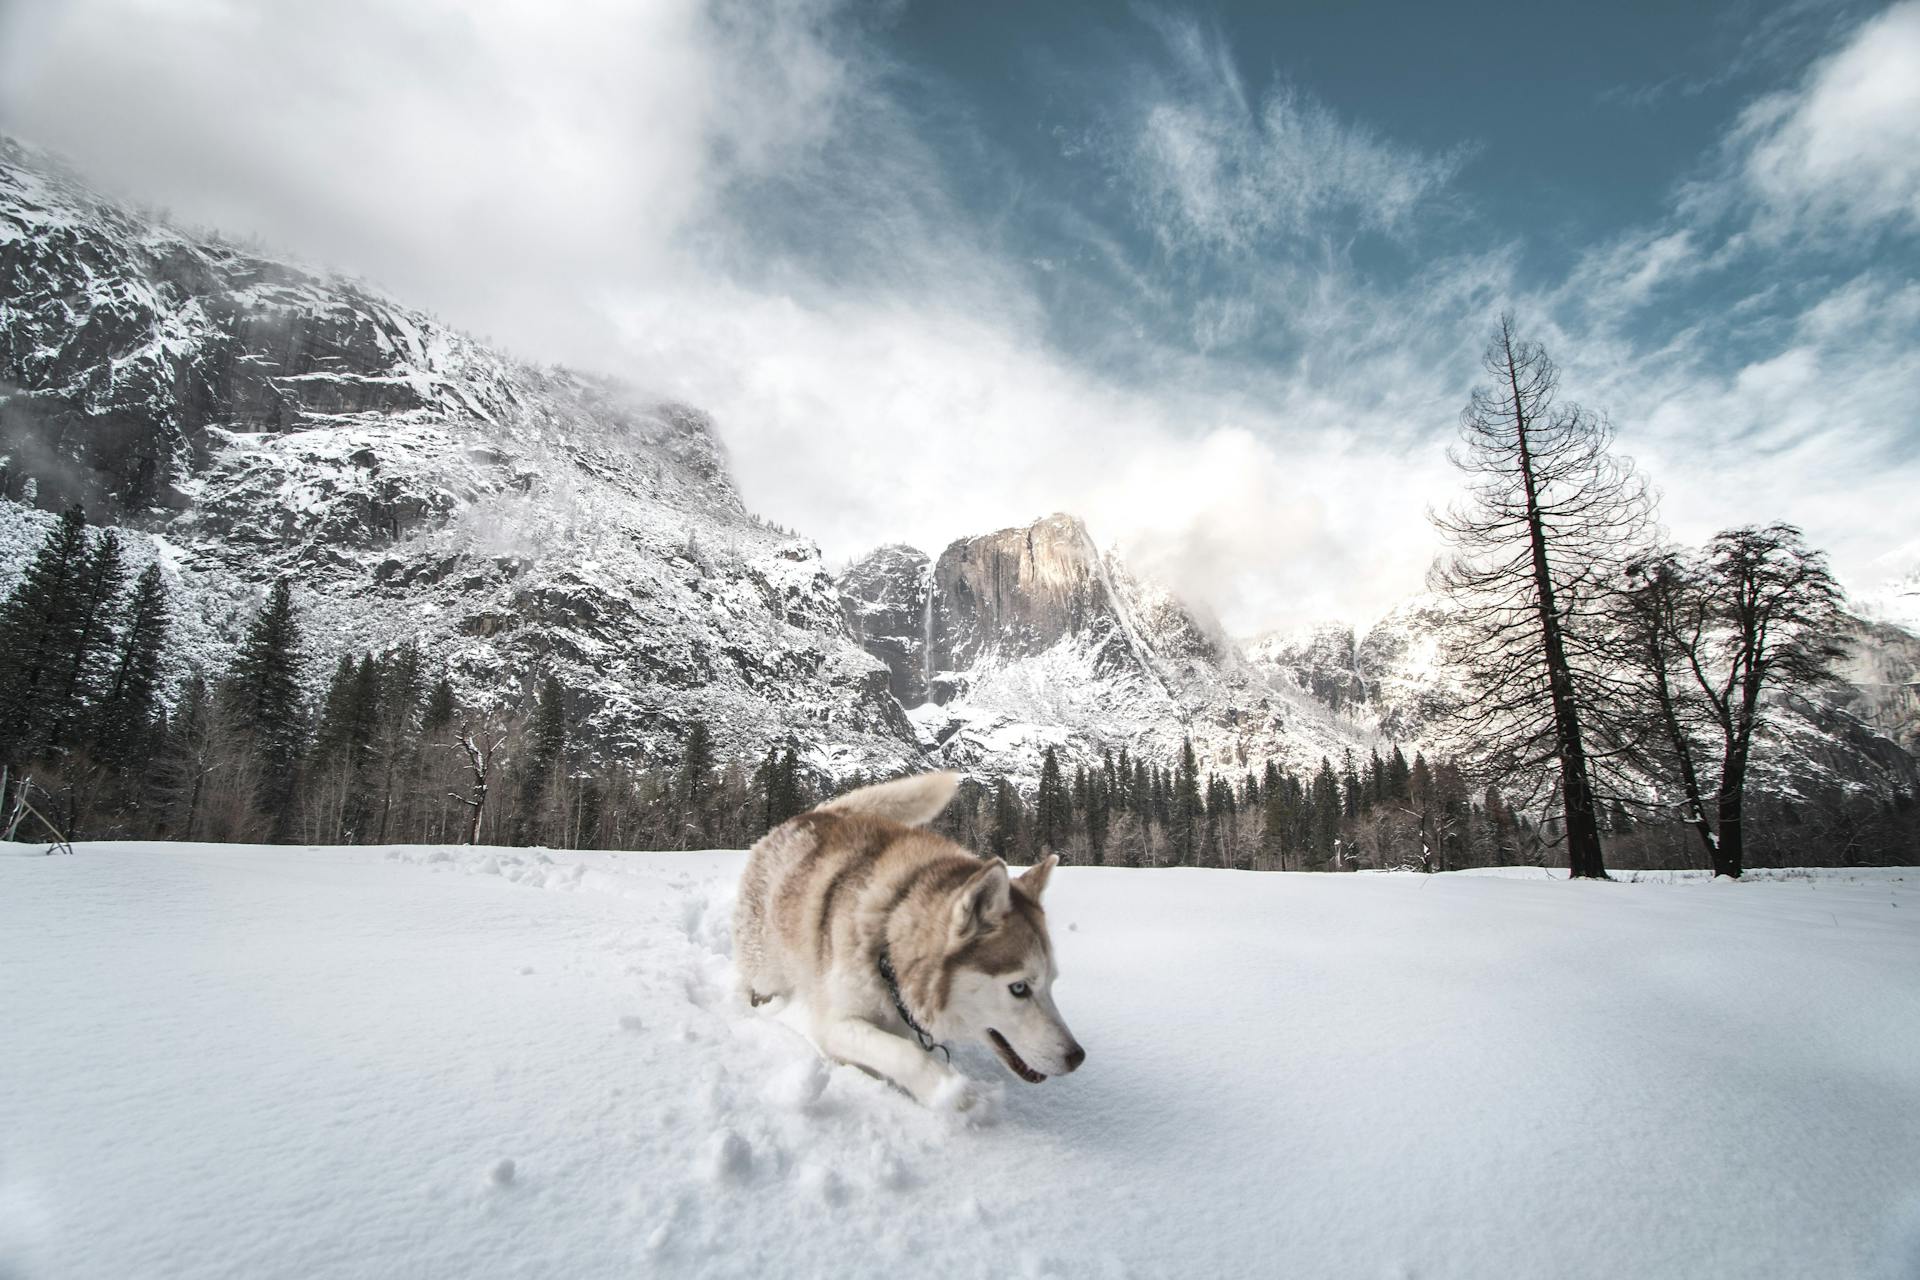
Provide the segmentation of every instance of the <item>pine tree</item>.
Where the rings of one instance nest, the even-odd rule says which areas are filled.
[[[770,802],[770,829],[783,823],[803,811],[808,806],[801,778],[796,747],[789,743],[779,760]]]
[[[1344,749],[1341,775],[1343,815],[1348,820],[1358,819],[1363,807],[1363,794],[1360,779],[1351,747]]]
[[[106,667],[110,666],[113,650],[113,623],[127,576],[117,533],[107,529],[95,540],[84,563],[79,580],[77,630],[74,649],[65,665],[48,732],[48,744],[59,749],[71,745],[69,739],[86,724]]]
[[[174,839],[192,841],[200,836],[204,792],[215,764],[216,710],[208,683],[198,668],[193,668],[183,682],[154,761],[154,790],[164,831]]]
[[[332,765],[345,760],[350,751],[356,679],[356,666],[351,654],[343,653],[338,661],[324,697],[312,744],[311,755],[315,764]]]
[[[769,747],[760,765],[756,768],[754,781],[762,799],[761,832],[770,831],[779,823],[774,819],[778,810],[779,772],[779,755],[775,748]]]
[[[356,661],[351,654],[342,654],[329,685],[309,756],[306,793],[311,839],[354,843],[366,837],[374,806],[372,765],[382,679],[382,669],[369,654]]]
[[[689,724],[682,750],[681,765],[675,788],[680,815],[681,847],[688,847],[688,841],[698,836],[704,844],[712,844],[713,815],[711,808],[715,759],[709,730],[705,720],[697,717]]]
[[[443,676],[434,685],[428,697],[426,706],[422,714],[422,730],[424,735],[430,738],[443,734],[452,724],[457,710],[455,696],[449,680]]]
[[[1205,832],[1199,860],[1203,865],[1223,867],[1233,865],[1232,835],[1236,812],[1232,785],[1217,775],[1210,774],[1207,781],[1205,811]]]
[[[1324,870],[1337,851],[1342,809],[1338,782],[1329,758],[1323,757],[1319,770],[1314,777],[1311,800],[1314,824],[1308,860],[1308,870]]]
[[[1086,819],[1091,859],[1094,865],[1104,865],[1115,801],[1114,789],[1117,776],[1115,763],[1110,752],[1103,752],[1102,766],[1089,775],[1087,813]]]
[[[420,699],[424,678],[418,646],[410,641],[402,645],[382,667],[375,717],[372,763],[378,770],[378,781],[374,790],[379,812],[374,832],[375,842],[385,843],[392,824],[400,778],[411,769],[414,751],[413,720]]]
[[[116,769],[137,770],[143,767],[154,745],[154,731],[160,714],[159,673],[170,624],[168,601],[159,565],[150,563],[137,580],[110,676],[93,717],[93,749],[98,759]]]
[[[1470,503],[1434,521],[1454,547],[1433,578],[1461,607],[1450,657],[1466,674],[1470,692],[1451,713],[1454,730],[1479,772],[1543,786],[1542,766],[1554,766],[1573,877],[1605,877],[1593,774],[1607,753],[1592,750],[1621,699],[1609,617],[1614,586],[1646,535],[1652,499],[1627,462],[1611,454],[1611,429],[1602,417],[1556,399],[1558,371],[1541,345],[1520,341],[1510,316],[1503,316],[1483,359],[1492,384],[1475,389],[1461,420],[1464,450],[1449,456],[1472,479]]]
[[[17,771],[42,752],[49,742],[56,698],[76,660],[80,648],[83,584],[88,555],[84,514],[78,505],[65,510],[0,611],[0,651],[7,659],[0,667],[0,761]]]
[[[385,671],[370,653],[362,656],[356,667],[350,706],[349,744],[355,769],[363,767],[371,754],[378,726]]]
[[[1290,802],[1290,789],[1275,765],[1270,762],[1267,767],[1268,772],[1264,802],[1264,825],[1261,837],[1261,855],[1269,865],[1283,871],[1287,869],[1287,855],[1293,819]]]
[[[1003,777],[995,780],[992,796],[992,818],[989,839],[989,849],[993,856],[1017,862],[1023,834],[1022,808],[1018,793]]]
[[[1396,744],[1386,765],[1386,796],[1388,800],[1405,804],[1411,800],[1411,769],[1400,747]]]
[[[236,725],[247,740],[258,767],[259,782],[254,795],[256,812],[265,820],[271,840],[285,841],[292,832],[297,773],[306,742],[306,710],[298,678],[303,659],[302,642],[287,578],[277,582],[238,649],[225,691]]]
[[[1199,786],[1197,763],[1191,737],[1184,739],[1171,794],[1168,824],[1171,862],[1175,865],[1192,865],[1195,861],[1195,843],[1200,822],[1204,815]]]
[[[1036,802],[1034,835],[1037,853],[1042,856],[1049,852],[1057,852],[1064,846],[1070,821],[1070,812],[1063,789],[1061,772],[1054,747],[1050,744],[1044,749]]]
[[[556,676],[549,674],[544,681],[540,698],[534,714],[513,839],[515,844],[527,845],[542,837],[546,827],[546,810],[553,791],[554,774],[561,767],[566,741],[565,691]]]

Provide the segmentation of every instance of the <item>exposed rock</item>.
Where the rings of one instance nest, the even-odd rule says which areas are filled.
[[[1849,654],[1841,669],[1845,683],[1836,693],[1840,705],[1890,737],[1911,754],[1920,755],[1920,636],[1908,629],[1882,622],[1859,620],[1849,638]]]
[[[923,552],[903,545],[890,545],[870,553],[839,577],[837,584],[849,631],[858,642],[888,666],[888,689],[904,708],[916,707],[930,700],[933,678],[931,635],[933,630],[931,562]]]

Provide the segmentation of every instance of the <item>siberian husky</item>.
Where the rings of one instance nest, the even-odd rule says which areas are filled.
[[[858,790],[789,820],[754,845],[739,888],[733,936],[742,994],[754,1005],[784,996],[802,1004],[815,1043],[825,1055],[889,1079],[924,1104],[968,1108],[977,1096],[968,1081],[932,1051],[947,1043],[977,1039],[991,1046],[1012,1073],[1029,1084],[1074,1071],[1086,1058],[1051,999],[1056,967],[1040,901],[1057,858],[1049,857],[1015,879],[1002,859],[983,860],[950,841],[921,829],[948,804],[958,784],[957,774],[924,774]]]

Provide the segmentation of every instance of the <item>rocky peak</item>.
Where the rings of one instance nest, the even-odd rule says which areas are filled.
[[[1014,659],[1035,655],[1066,638],[1095,634],[1107,665],[1125,662],[1130,655],[1117,601],[1102,558],[1079,518],[1058,513],[1028,525],[955,541],[941,554],[933,569],[935,600],[932,634],[932,657],[936,669],[963,669],[987,658]]]
[[[879,548],[849,567],[836,582],[849,631],[862,646],[888,666],[890,691],[904,708],[917,707],[929,700],[934,670],[931,659],[932,603],[932,565],[928,556],[914,547],[896,544]]]

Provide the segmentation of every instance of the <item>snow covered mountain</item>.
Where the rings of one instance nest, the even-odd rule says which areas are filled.
[[[1393,741],[1418,742],[1429,739],[1433,725],[1460,691],[1443,655],[1451,613],[1444,599],[1422,594],[1402,603],[1364,631],[1343,623],[1324,623],[1261,635],[1246,643],[1249,660],[1288,679],[1329,706],[1376,727],[1379,733]]]
[[[842,775],[934,763],[1033,781],[1049,744],[1071,765],[1113,748],[1167,763],[1190,734],[1206,768],[1236,772],[1275,759],[1299,770],[1391,742],[1421,745],[1454,689],[1441,655],[1447,613],[1441,601],[1416,597],[1365,631],[1326,626],[1239,643],[1171,588],[1139,578],[1070,515],[962,539],[932,557],[908,546],[883,547],[835,577],[809,542],[767,526],[743,507],[712,424],[699,412],[563,369],[529,367],[356,283],[168,227],[100,198],[46,157],[0,138],[0,499],[0,591],[69,501],[128,531],[131,559],[161,561],[178,598],[175,659],[218,668],[271,580],[293,575],[317,687],[338,653],[418,641],[473,705],[518,705],[542,672],[561,675],[587,743],[612,758],[672,761],[694,716],[709,722],[722,755],[751,755],[793,740],[816,773]],[[1795,754],[1879,795],[1911,784],[1912,763],[1872,731],[1916,749],[1916,639],[1890,624],[1866,623],[1848,688],[1792,721]]]
[[[1840,682],[1812,697],[1772,696],[1753,776],[1760,787],[1780,795],[1830,801],[1854,793],[1888,801],[1920,791],[1914,756],[1920,752],[1920,636],[1893,625],[1854,618]],[[1328,705],[1395,741],[1429,742],[1448,706],[1464,693],[1444,657],[1452,615],[1444,598],[1424,594],[1402,603],[1374,625],[1359,632],[1340,623],[1267,634],[1247,643],[1249,661],[1287,678]]]
[[[356,284],[162,226],[96,196],[44,157],[0,140],[0,495],[12,500],[0,525],[0,586],[36,544],[52,511],[79,499],[93,518],[132,530],[135,558],[161,557],[183,601],[181,626],[196,657],[218,664],[267,582],[292,573],[319,681],[341,649],[387,648],[414,637],[473,703],[515,703],[540,671],[561,675],[590,740],[612,755],[673,759],[690,717],[707,717],[723,751],[750,753],[792,738],[823,772],[900,765],[918,754],[882,667],[847,637],[832,580],[813,545],[764,526],[742,507],[711,424],[694,409],[649,402],[616,385],[561,370],[530,368]]]
[[[850,629],[890,670],[892,684],[930,757],[952,767],[1034,777],[1045,747],[1054,746],[1069,767],[1121,749],[1164,763],[1190,734],[1203,766],[1226,770],[1259,769],[1269,757],[1305,770],[1349,747],[1367,751],[1378,737],[1373,726],[1318,701],[1308,690],[1249,663],[1214,621],[1161,586],[1136,579],[1114,551],[1101,551],[1078,518],[1057,514],[1024,526],[958,540],[933,559],[910,547],[884,546],[847,569],[838,582]]]
[[[1842,674],[1847,684],[1839,692],[1839,703],[1901,745],[1908,753],[1920,757],[1920,631],[1861,618],[1857,623]]]

